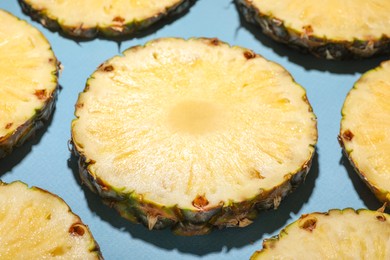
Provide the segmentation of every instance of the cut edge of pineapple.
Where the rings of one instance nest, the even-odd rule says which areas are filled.
[[[0,26],[0,59],[7,62],[0,63],[0,155],[1,158],[12,151],[13,147],[20,145],[33,134],[36,129],[42,126],[42,120],[47,120],[52,112],[59,87],[58,80],[58,76],[60,65],[53,52],[49,43],[42,33],[24,21],[3,10],[0,10],[0,15],[3,22]]]
[[[50,29],[62,32],[72,37],[89,38],[93,38],[98,36],[113,37],[131,35],[150,26],[160,20],[166,17],[170,17],[181,13],[189,8],[192,4],[194,0],[174,0],[154,1],[153,3],[149,1],[137,1],[137,4],[132,1],[122,1],[122,3],[99,5],[93,0],[89,1],[77,2],[80,6],[76,9],[72,9],[76,1],[64,1],[61,3],[49,3],[44,1],[24,0],[20,0],[23,11],[44,26]],[[70,8],[68,16],[64,15],[64,10]],[[70,7],[66,7],[69,3]],[[86,12],[85,8],[89,9]]]
[[[277,64],[267,61],[250,50],[235,46],[231,46],[216,39],[194,38],[187,40],[175,38],[162,38],[150,42],[143,46],[137,46],[125,51],[122,56],[117,56],[103,63],[89,79],[84,92],[80,94],[75,111],[76,118],[72,123],[72,139],[75,151],[80,157],[80,164],[88,173],[86,178],[93,190],[108,198],[122,197],[125,199],[132,198],[164,207],[176,207],[197,211],[208,211],[223,206],[227,207],[246,200],[253,201],[263,200],[274,191],[279,191],[282,198],[286,193],[277,188],[293,181],[295,175],[301,172],[307,173],[314,153],[317,137],[316,120],[303,88],[295,83],[290,74]],[[260,118],[267,117],[251,111],[253,105],[257,110],[262,98],[255,93],[258,89],[252,85],[257,79],[249,79],[249,83],[240,81],[241,75],[249,77],[249,73],[253,77],[266,78],[266,82],[260,85],[265,88],[274,89],[264,99],[270,98],[273,94],[281,97],[261,107],[266,111],[274,111],[279,116],[283,115],[298,116],[297,124],[288,121],[282,123],[276,118],[277,123],[292,128],[288,133],[278,130],[278,125],[271,122],[256,126],[257,122],[252,123],[255,129],[272,129],[285,138],[291,133],[308,132],[296,138],[302,147],[301,159],[287,170],[263,171],[255,168],[262,167],[258,159],[257,166],[253,165],[253,173],[246,169],[242,170],[253,177],[252,180],[236,168],[232,170],[223,165],[214,166],[201,166],[198,170],[193,167],[191,171],[186,171],[169,159],[170,153],[181,152],[189,149],[176,147],[168,150],[162,147],[169,145],[169,139],[186,143],[194,147],[197,142],[207,144],[212,143],[210,150],[216,148],[232,152],[235,149],[240,149],[239,143],[243,140],[253,143],[250,138],[254,137],[251,128],[235,137],[228,131],[240,132],[232,126],[239,121],[243,113],[230,111],[232,105]],[[143,95],[154,95],[163,85],[151,74],[156,73],[158,79],[161,75],[159,69],[166,79],[170,78],[172,87],[176,83],[186,90],[185,94],[176,87],[166,89],[167,94],[158,92],[159,100],[152,104],[156,116],[146,122],[145,129],[157,129],[147,133],[141,131],[141,135],[131,129],[135,122],[130,108],[137,103],[137,99],[129,99],[126,88],[140,89],[141,85],[154,90]],[[142,150],[148,150],[151,145],[160,143],[159,148],[148,155],[152,170],[146,175],[138,170],[128,168],[139,163],[125,163],[127,159],[139,155],[127,149],[132,148],[127,141],[132,136],[137,136],[138,140],[146,136],[145,143],[141,144]],[[181,118],[182,110],[190,110],[195,117],[209,115],[213,118],[211,111],[222,114],[222,122],[217,118],[211,125],[203,119],[199,121],[202,126],[207,125],[207,132],[194,126],[190,131],[180,122],[170,121],[170,115]],[[225,82],[233,67],[242,69],[241,74],[230,75],[230,79],[237,81],[229,87],[220,90],[217,83],[209,85],[211,92],[207,96],[202,87],[194,88],[194,84],[200,87],[210,77],[207,73],[224,73],[217,79]],[[284,164],[274,151],[263,152],[265,160],[273,165]],[[142,85],[144,77],[128,75],[139,69],[148,71],[148,66],[157,66],[146,73],[149,84]],[[196,73],[205,73],[198,77],[171,78],[170,74],[192,73],[186,66],[192,67]],[[215,131],[225,138],[232,138],[230,143],[243,139],[229,148],[218,143],[218,136],[214,136]],[[100,137],[100,144],[115,141],[119,148],[100,146],[90,138],[95,135]],[[168,171],[163,164],[153,166],[154,161],[159,161],[158,156],[163,156],[168,163],[176,166]],[[207,59],[215,61],[220,59],[229,60],[229,66],[219,68]],[[190,149],[187,153],[183,153],[183,163],[196,159]],[[134,183],[125,183],[117,176],[132,176]],[[218,153],[205,150],[198,155],[209,157],[218,155]],[[176,177],[189,172],[193,173],[185,182]],[[221,181],[224,187],[230,186],[229,190],[216,188],[215,180]],[[299,156],[300,152],[286,149],[287,156]],[[286,91],[293,96],[289,100],[280,85],[287,84]],[[248,98],[251,102],[234,104],[235,97],[239,100]],[[212,185],[212,189],[218,189],[213,196],[211,190],[197,188]],[[115,162],[115,158],[123,160],[111,170],[111,163]],[[164,136],[158,140],[152,139],[156,131]],[[116,151],[120,157],[107,154],[106,149]],[[244,72],[255,68],[263,70],[263,73]],[[115,93],[114,88],[106,88],[111,84],[116,85],[121,92]],[[100,119],[102,109],[106,110],[108,118]],[[235,85],[244,85],[244,90],[235,91]],[[273,78],[273,72],[281,77],[280,81]],[[221,104],[213,102],[213,96],[217,100],[224,100]],[[128,137],[120,141],[117,133]],[[258,140],[266,141],[270,138],[266,135]],[[218,52],[218,58],[212,56],[212,52]],[[170,174],[165,177],[154,172]],[[283,147],[274,142],[270,146]],[[133,94],[142,99],[143,94]],[[146,109],[143,115],[151,115]],[[183,184],[171,186],[177,181]],[[105,96],[104,101],[96,96]],[[126,59],[131,59],[132,63],[126,63]],[[125,115],[129,123],[123,122]],[[105,131],[103,135],[98,134],[100,130]],[[261,153],[261,147],[257,147],[257,152]],[[279,174],[276,181],[272,176]],[[111,98],[115,103],[107,103]],[[206,170],[211,167],[216,171]],[[146,106],[136,108],[142,110]],[[140,169],[146,169],[144,164]],[[149,100],[142,100],[149,104]],[[108,111],[115,111],[114,115]],[[104,126],[98,123],[105,122]],[[193,128],[198,129],[192,133]]]
[[[390,233],[390,215],[380,211],[374,211],[366,209],[357,209],[347,208],[342,210],[338,209],[333,209],[326,212],[316,212],[308,214],[304,214],[297,220],[289,224],[282,229],[279,234],[268,239],[264,239],[262,249],[253,253],[250,259],[253,260],[266,258],[281,259],[301,259],[302,257],[310,259],[319,259],[331,257],[337,259],[385,259],[389,257],[390,247],[388,240]]]
[[[365,31],[355,35],[352,29],[345,28],[339,33],[341,25],[336,28],[330,26],[325,26],[319,29],[315,24],[318,17],[312,17],[314,24],[308,22],[303,24],[303,20],[292,17],[292,23],[282,15],[291,15],[291,13],[283,13],[290,8],[279,7],[285,4],[281,2],[275,3],[270,1],[265,3],[260,3],[266,5],[270,10],[265,7],[258,7],[256,1],[240,0],[236,0],[238,8],[246,20],[261,27],[264,33],[275,40],[286,44],[303,52],[309,52],[315,56],[327,59],[336,59],[365,58],[382,54],[390,53],[390,35],[386,33],[387,26],[382,23],[377,23],[378,27],[382,26],[382,30],[378,28],[375,30],[371,29],[368,21],[366,26],[361,26],[356,29],[365,28]],[[359,26],[361,21],[353,23],[349,23],[353,26]],[[298,8],[304,7],[300,4],[296,4],[292,6]],[[338,24],[331,20],[331,24]],[[332,34],[332,27],[336,33]],[[323,5],[319,5],[322,11]],[[278,10],[272,10],[275,6]],[[361,20],[361,14],[357,18]],[[283,14],[278,14],[279,10]],[[376,34],[371,34],[374,30]],[[331,11],[335,9],[330,7]],[[372,19],[371,16],[366,19]],[[345,3],[339,1],[340,4]],[[359,8],[354,9],[359,11]]]
[[[390,61],[385,61],[379,66],[363,74],[350,91],[345,99],[342,110],[342,117],[340,125],[339,141],[347,157],[356,171],[381,202],[390,202],[390,163],[389,165],[390,143],[390,109],[388,102],[390,95]]]
[[[26,184],[20,181],[15,181],[11,183],[0,182],[0,229],[1,231],[0,258],[9,259],[31,259],[59,257],[77,259],[102,259],[99,246],[94,239],[88,227],[81,221],[80,217],[73,213],[69,207],[63,199],[43,189],[34,186],[30,187]]]
[[[386,36],[390,23],[387,18],[387,14],[390,10],[390,3],[387,1],[376,0],[368,2],[360,0],[345,1],[325,0],[323,4],[319,5],[318,2],[312,1],[299,2],[298,0],[284,0],[276,2],[269,0],[254,0],[250,2],[264,15],[270,16],[283,22],[284,26],[308,36],[313,35],[320,38],[326,38],[335,41],[353,41],[357,39],[364,41],[379,39]]]

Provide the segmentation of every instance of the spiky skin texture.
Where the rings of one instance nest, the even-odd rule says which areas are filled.
[[[353,210],[355,209],[348,208],[341,210],[337,209],[333,209],[323,213],[316,212],[302,215],[299,219],[288,225],[278,235],[264,240],[261,250],[257,251],[251,256],[250,260],[267,259],[388,259],[389,251],[389,243],[387,235],[390,231],[390,215],[379,211],[373,211],[365,209]]]
[[[43,86],[43,93],[40,93],[38,89],[34,95],[37,96],[40,101],[39,107],[35,107],[35,110],[31,117],[23,123],[19,124],[16,128],[12,127],[6,131],[6,135],[0,136],[0,158],[4,157],[12,152],[14,148],[22,145],[27,140],[33,136],[37,129],[41,128],[44,124],[44,121],[49,119],[55,107],[55,104],[59,89],[58,76],[60,69],[60,63],[55,56],[51,48],[45,51],[47,51],[49,57],[47,60],[41,61],[46,64],[34,64],[34,66],[38,66],[43,65],[51,67],[50,76],[50,81],[42,82],[31,82],[30,88],[33,89],[35,84],[42,88]],[[18,19],[15,17],[13,22],[23,24],[24,22],[26,28],[39,35],[40,40],[48,44],[47,41],[42,34],[23,21]],[[15,83],[8,85],[8,82],[4,83],[6,88],[9,87],[16,89],[20,87],[17,76],[14,77]],[[5,65],[7,68],[15,70],[15,75],[17,75],[17,72],[23,71],[22,68],[12,65]],[[55,85],[55,87],[50,90],[46,89],[47,85]],[[8,40],[12,42],[12,34]],[[10,125],[15,125],[11,120]],[[7,50],[3,51],[6,53],[11,51]],[[28,113],[33,111],[23,111]],[[13,26],[10,23],[9,26]],[[7,129],[6,125],[5,129]]]
[[[164,18],[173,16],[181,13],[188,9],[195,0],[182,0],[172,6],[166,8],[165,12],[157,13],[150,17],[139,21],[135,20],[122,23],[120,17],[116,20],[112,21],[112,23],[106,26],[86,26],[82,24],[75,26],[69,26],[61,24],[57,17],[54,17],[46,12],[47,11],[35,8],[33,4],[26,0],[18,0],[24,12],[30,16],[36,21],[51,30],[60,32],[69,36],[82,39],[90,39],[101,36],[108,38],[113,38],[123,36],[131,36],[154,24],[158,21]]]
[[[281,185],[271,190],[264,190],[258,195],[250,200],[231,204],[205,210],[200,209],[195,211],[190,209],[185,209],[177,207],[169,208],[158,205],[150,201],[144,200],[142,195],[133,193],[124,193],[109,185],[97,177],[90,171],[88,167],[92,162],[87,162],[85,156],[79,154],[76,147],[73,144],[73,152],[79,159],[79,172],[82,182],[92,191],[99,195],[107,205],[117,210],[121,216],[134,223],[140,223],[151,229],[162,229],[170,227],[175,234],[184,236],[203,235],[207,234],[215,228],[220,229],[228,227],[244,227],[252,223],[256,218],[259,211],[270,209],[277,209],[282,199],[296,189],[304,180],[311,166],[313,157],[310,158],[301,169],[298,169],[296,173],[291,173]]]
[[[5,183],[0,181],[1,198],[0,207],[0,214],[2,217],[0,222],[1,238],[2,242],[0,246],[0,258],[7,259],[103,259],[99,246],[94,239],[88,226],[84,224],[78,215],[74,214],[64,200],[58,196],[38,187],[28,187],[25,183],[18,181],[10,183]]]
[[[305,53],[309,53],[317,57],[327,59],[334,60],[355,59],[366,58],[390,53],[390,35],[384,35],[378,39],[367,40],[355,39],[352,41],[344,40],[346,41],[338,40],[328,39],[314,35],[309,32],[304,30],[300,31],[295,30],[286,26],[284,21],[277,17],[265,14],[252,4],[251,0],[235,0],[238,8],[247,21],[261,27],[263,33],[278,42],[280,42],[300,51]]]
[[[389,162],[383,155],[388,155],[388,147],[387,143],[389,134],[388,121],[390,114],[388,107],[388,100],[390,85],[389,77],[390,67],[390,61],[385,61],[379,66],[365,73],[357,80],[345,99],[343,107],[341,112],[342,116],[338,138],[341,148],[358,175],[378,199],[380,201],[390,206],[390,192],[388,185]],[[368,159],[368,163],[362,160],[361,156],[354,155],[358,152],[365,153],[363,157]],[[351,121],[357,122],[351,125]],[[377,159],[380,163],[374,163]],[[355,119],[349,119],[355,116]]]

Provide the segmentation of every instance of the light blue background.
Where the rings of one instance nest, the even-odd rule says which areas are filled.
[[[283,45],[274,42],[263,35],[257,27],[248,24],[241,19],[235,5],[229,0],[198,0],[187,13],[167,23],[163,22],[159,28],[140,37],[123,41],[119,44],[115,41],[95,39],[90,41],[78,42],[64,37],[43,27],[23,13],[16,0],[0,0],[0,7],[27,21],[44,33],[64,68],[60,76],[61,90],[58,97],[56,109],[51,120],[38,133],[35,139],[28,142],[0,161],[0,178],[7,182],[21,180],[32,186],[38,186],[61,196],[90,228],[106,259],[248,259],[256,249],[260,249],[262,240],[278,233],[283,226],[295,220],[303,213],[348,207],[378,209],[380,204],[356,175],[342,155],[337,139],[341,117],[340,112],[345,96],[362,72],[379,65],[381,58],[358,61],[346,61],[340,62],[320,60],[308,55],[299,53]],[[282,65],[289,70],[297,82],[306,88],[308,97],[318,118],[319,140],[312,168],[304,183],[281,203],[279,209],[261,213],[256,221],[246,228],[217,230],[207,236],[191,237],[181,237],[173,235],[169,230],[157,231],[149,231],[142,226],[130,223],[122,219],[117,212],[101,203],[98,197],[80,184],[77,169],[77,163],[68,150],[67,143],[70,137],[70,123],[73,118],[74,106],[79,92],[83,90],[87,78],[102,62],[131,46],[142,44],[152,39],[166,36],[187,37],[216,37],[233,45],[238,45],[249,48],[269,59]]]

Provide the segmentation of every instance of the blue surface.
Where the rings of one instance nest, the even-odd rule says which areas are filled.
[[[16,0],[0,0],[0,7],[27,21],[45,34],[58,58],[64,66],[60,79],[61,89],[52,119],[38,133],[35,139],[28,142],[0,161],[0,178],[7,182],[21,180],[30,185],[38,186],[61,196],[89,227],[100,246],[105,259],[248,259],[254,251],[260,248],[263,239],[278,233],[283,226],[295,220],[303,213],[348,207],[378,209],[380,204],[355,174],[342,155],[337,139],[341,117],[340,112],[345,96],[362,72],[379,65],[381,58],[360,61],[336,62],[321,60],[297,52],[283,45],[274,42],[262,35],[257,28],[244,22],[240,17],[234,4],[229,0],[198,0],[187,13],[177,19],[161,24],[158,29],[141,37],[125,40],[120,43],[108,40],[96,40],[77,42],[45,29],[22,12]],[[238,45],[249,48],[269,59],[283,65],[293,76],[297,82],[306,88],[308,97],[318,118],[319,140],[312,168],[304,183],[281,203],[279,209],[261,213],[256,221],[246,228],[217,230],[209,235],[197,237],[181,237],[173,235],[169,230],[157,231],[149,231],[142,226],[130,223],[124,220],[112,209],[102,204],[97,196],[80,184],[77,169],[77,163],[68,150],[67,143],[70,137],[70,123],[73,118],[74,106],[79,92],[83,90],[86,80],[99,64],[129,47],[147,42],[152,39],[166,36],[187,37],[216,37],[233,45]]]

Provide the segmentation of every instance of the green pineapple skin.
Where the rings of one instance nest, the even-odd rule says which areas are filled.
[[[250,0],[235,0],[238,9],[246,21],[261,27],[264,34],[276,41],[287,45],[304,53],[309,53],[319,58],[334,60],[359,59],[382,55],[390,53],[390,40],[389,36],[383,36],[379,39],[369,41],[356,39],[353,41],[337,41],[320,37],[313,35],[301,35],[303,33],[287,27],[284,25],[284,21],[270,15],[263,14],[260,10],[253,6]]]
[[[57,195],[50,192],[44,189],[34,186],[29,187],[27,184],[21,181],[15,181],[10,183],[6,183],[0,180],[0,186],[4,186],[13,184],[14,183],[19,183],[23,184],[26,188],[26,189],[30,189],[34,191],[45,193],[57,198],[61,203],[65,204],[67,208],[69,213],[77,217],[78,221],[75,222],[79,225],[82,225],[83,227],[87,232],[87,233],[91,234],[91,232],[88,226],[83,223],[79,216],[72,211],[68,205],[62,198]],[[97,260],[102,260],[104,259],[101,252],[99,244],[92,238],[91,244],[89,248],[89,252],[91,252],[95,254]]]
[[[59,90],[58,76],[60,69],[60,64],[53,54],[53,58],[49,62],[53,63],[54,69],[51,73],[56,86],[52,93],[47,99],[42,107],[42,108],[36,110],[34,116],[21,125],[11,133],[7,135],[0,138],[0,159],[11,153],[15,147],[18,147],[34,136],[35,132],[43,126],[45,121],[49,120],[50,117],[55,108],[55,105]]]
[[[279,241],[279,240],[283,239],[284,236],[288,236],[291,227],[295,226],[293,225],[298,225],[299,221],[307,217],[311,216],[311,214],[319,214],[327,216],[331,215],[338,212],[344,213],[350,211],[354,212],[354,213],[358,214],[361,212],[370,212],[374,215],[377,213],[377,217],[378,221],[381,221],[381,217],[384,217],[385,219],[390,217],[388,214],[380,212],[380,211],[377,212],[373,211],[365,209],[360,209],[356,210],[352,208],[346,208],[341,210],[339,209],[331,209],[327,212],[314,212],[310,214],[306,214],[302,215],[299,219],[289,224],[281,230],[279,234],[267,239],[264,239],[261,250],[259,250],[252,254],[252,255],[249,260],[254,260],[263,258],[267,258],[270,256],[264,256],[265,253],[266,255],[266,251],[272,251],[272,250]]]
[[[178,4],[168,7],[165,11],[165,13],[159,13],[149,18],[142,21],[133,21],[118,27],[118,25],[110,25],[106,27],[76,27],[62,26],[56,18],[52,17],[44,10],[38,10],[36,9],[24,0],[18,0],[21,7],[24,13],[32,17],[32,19],[40,23],[47,28],[53,31],[58,31],[65,35],[81,39],[91,39],[100,36],[108,38],[112,38],[124,36],[133,36],[138,32],[154,24],[165,17],[169,17],[174,16],[183,12],[191,6],[195,0],[181,0]]]
[[[143,196],[134,192],[127,193],[121,191],[116,188],[111,186],[93,174],[89,169],[89,165],[93,164],[93,161],[87,161],[84,155],[80,154],[77,150],[76,145],[72,144],[74,156],[78,157],[79,171],[82,183],[86,185],[90,190],[97,194],[102,198],[104,203],[117,210],[122,217],[134,223],[140,223],[151,229],[158,229],[171,228],[174,234],[185,236],[204,235],[209,233],[215,228],[220,229],[228,227],[244,227],[252,223],[255,219],[259,211],[278,207],[281,200],[298,187],[304,180],[310,169],[314,153],[314,150],[312,155],[303,166],[294,173],[287,174],[283,183],[271,190],[262,190],[256,197],[240,202],[231,202],[227,205],[219,205],[216,207],[208,209],[199,209],[195,210],[182,208],[175,206],[168,208],[143,199]],[[156,223],[151,226],[149,221],[150,217],[157,217]]]

